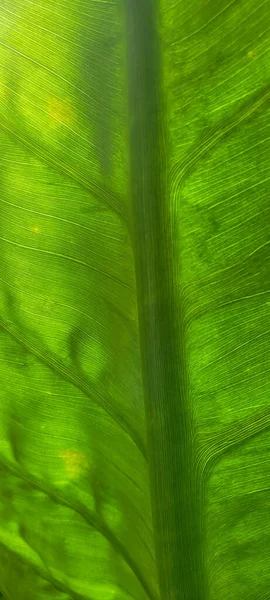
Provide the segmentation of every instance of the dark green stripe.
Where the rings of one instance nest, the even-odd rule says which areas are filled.
[[[131,212],[136,268],[142,361],[148,434],[148,447],[150,466],[150,478],[157,562],[162,600],[205,600],[206,594],[201,538],[201,509],[202,495],[198,487],[199,476],[195,458],[194,429],[189,401],[184,322],[177,270],[177,239],[168,182],[165,149],[166,125],[164,117],[162,67],[160,60],[159,43],[158,2],[154,0],[131,0],[127,2],[129,94],[130,104],[130,132]]]

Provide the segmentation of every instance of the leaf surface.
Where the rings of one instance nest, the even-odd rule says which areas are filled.
[[[0,258],[0,588],[6,600],[243,600],[269,599],[269,283],[269,13],[267,3],[159,0],[116,1],[90,0],[60,1],[2,0],[0,15]]]

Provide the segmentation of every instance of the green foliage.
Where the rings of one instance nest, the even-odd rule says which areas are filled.
[[[269,232],[269,5],[264,1],[196,0],[2,0],[0,10],[0,257],[0,587],[6,600],[267,600],[269,596],[269,323],[270,305]]]

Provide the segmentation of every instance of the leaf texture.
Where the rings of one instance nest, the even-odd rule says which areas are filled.
[[[5,600],[267,600],[269,596],[269,310],[269,95],[269,12],[267,2],[145,0],[48,0],[2,0],[0,11],[0,434],[0,588]]]

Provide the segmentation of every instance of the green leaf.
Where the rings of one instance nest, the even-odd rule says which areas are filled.
[[[1,150],[0,207],[0,587],[6,600],[267,600],[269,596],[269,318],[270,310],[269,229],[269,3],[203,0],[183,2],[175,0],[46,0],[2,0],[0,12],[0,146]]]

